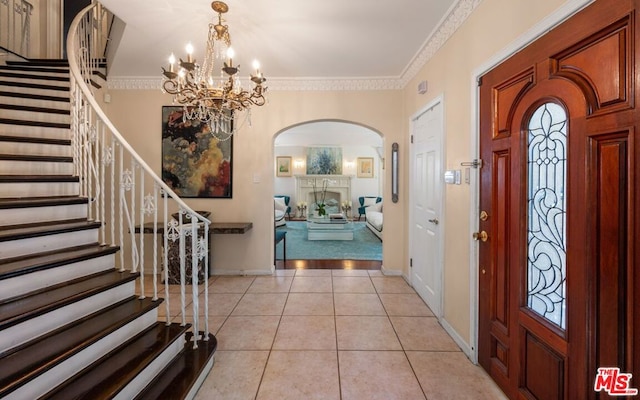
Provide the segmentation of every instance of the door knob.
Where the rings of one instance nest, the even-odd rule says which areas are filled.
[[[428,222],[430,222],[436,225],[440,224],[439,223],[438,219],[436,218],[432,219],[429,219]]]
[[[474,232],[473,235],[473,239],[478,241],[479,240],[483,242],[486,242],[488,238],[488,236],[487,232],[483,230],[484,231],[478,232]]]

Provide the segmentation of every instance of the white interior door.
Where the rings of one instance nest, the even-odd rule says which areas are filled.
[[[413,143],[411,147],[411,196],[410,200],[411,214],[410,220],[411,226],[410,237],[411,277],[413,287],[431,309],[437,317],[441,317],[442,287],[442,265],[441,256],[442,234],[441,222],[442,196],[442,182],[441,147],[443,132],[443,108],[441,100],[437,100],[415,118],[412,122]]]

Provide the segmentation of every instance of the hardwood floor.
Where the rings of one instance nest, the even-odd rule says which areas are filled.
[[[276,265],[276,269],[355,269],[374,270],[381,270],[382,261],[358,260],[331,260],[327,259],[315,260],[287,260],[286,262],[286,268],[285,267],[283,260],[277,260]]]

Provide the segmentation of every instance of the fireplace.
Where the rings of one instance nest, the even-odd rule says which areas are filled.
[[[352,177],[343,175],[301,175],[296,177],[296,202],[302,201],[306,201],[308,205],[308,212],[312,212],[315,201],[314,194],[314,181],[315,183],[315,188],[318,192],[318,199],[320,199],[323,183],[326,179],[327,185],[326,190],[325,203],[328,207],[327,212],[334,213],[340,212],[340,206],[343,201],[351,201],[351,181]]]

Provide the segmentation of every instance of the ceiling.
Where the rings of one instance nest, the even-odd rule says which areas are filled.
[[[225,16],[236,55],[234,62],[240,64],[242,76],[249,75],[253,59],[258,59],[267,78],[299,79],[366,78],[400,78],[425,45],[428,39],[454,7],[458,0],[396,0],[392,2],[374,2],[370,0],[226,0],[230,10]],[[160,77],[162,65],[166,67],[170,53],[185,59],[185,45],[190,41],[195,48],[195,59],[201,61],[209,23],[213,22],[215,15],[208,0],[102,0],[100,1],[126,24],[125,32],[110,68],[110,78],[127,77]]]

